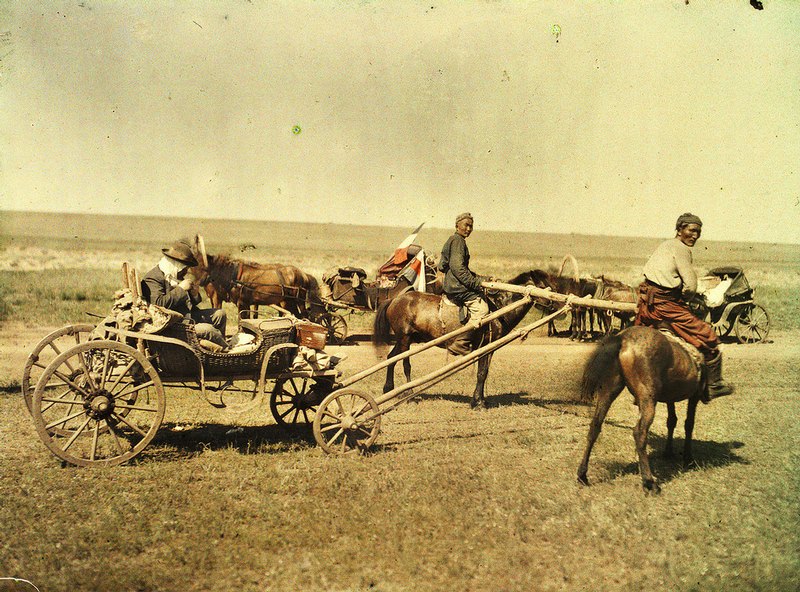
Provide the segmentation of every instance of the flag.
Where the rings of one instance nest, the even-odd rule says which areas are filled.
[[[407,248],[412,244],[413,244],[416,239],[418,233],[424,224],[423,222],[408,236],[401,242],[395,250],[392,256],[386,263],[392,263],[396,265],[400,265],[406,262],[408,258]]]
[[[403,277],[409,281],[416,291],[422,292],[426,292],[425,259],[424,250],[421,249],[417,254],[401,272],[400,271],[399,277]]]

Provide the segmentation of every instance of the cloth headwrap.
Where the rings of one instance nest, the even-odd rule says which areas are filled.
[[[466,219],[471,219],[473,218],[471,214],[472,213],[465,212],[467,213],[462,213],[457,216],[456,219],[456,224],[458,224],[461,220]]]
[[[678,217],[676,224],[676,230],[679,230],[682,226],[690,224],[695,224],[702,227],[702,223],[701,219],[697,216],[693,214],[689,213],[685,213]]]
[[[164,254],[159,262],[158,266],[164,274],[167,281],[172,287],[176,286],[179,282],[177,276],[182,270],[188,267],[188,265]]]

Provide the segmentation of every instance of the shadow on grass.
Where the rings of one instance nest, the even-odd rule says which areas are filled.
[[[273,424],[262,426],[233,426],[229,424],[201,423],[186,427],[173,423],[163,423],[151,445],[150,459],[158,461],[176,460],[194,456],[204,451],[213,450],[233,449],[242,454],[278,453],[316,446],[310,423],[297,426],[281,426]]]
[[[568,399],[546,399],[536,398],[527,391],[521,391],[510,393],[504,393],[493,395],[487,395],[484,400],[488,409],[519,405],[533,405],[548,409],[548,405],[576,405],[581,404],[577,401]],[[472,399],[471,395],[451,394],[433,394],[431,395],[421,394],[419,400],[441,400],[464,404],[468,406]]]
[[[692,439],[692,453],[694,462],[688,466],[683,465],[682,457],[684,440],[675,438],[673,447],[674,453],[672,457],[665,456],[666,436],[651,433],[648,437],[648,452],[651,469],[656,476],[660,484],[667,483],[683,473],[714,468],[719,468],[734,464],[751,464],[748,460],[733,451],[743,448],[745,444],[739,441],[719,442]],[[597,446],[592,459],[596,462],[599,460],[611,474],[611,478],[606,480],[613,480],[620,476],[639,474],[638,460],[628,463],[613,462],[604,463],[596,457]],[[632,458],[636,458],[635,446],[631,436],[630,449]]]

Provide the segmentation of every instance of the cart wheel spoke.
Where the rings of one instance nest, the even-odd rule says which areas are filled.
[[[354,390],[344,389],[330,394],[321,403],[314,419],[314,433],[316,441],[325,452],[339,454],[361,451],[370,447],[377,438],[380,427],[380,418],[378,405],[370,395]]]
[[[270,407],[274,420],[280,425],[308,425],[312,418],[322,397],[331,389],[327,384],[313,377],[297,376],[291,376],[277,381],[270,398]]]
[[[49,334],[37,344],[27,359],[23,374],[21,386],[26,406],[30,412],[34,391],[43,372],[52,361],[66,350],[88,340],[90,333],[94,330],[94,326],[90,324],[77,324],[64,327]],[[75,373],[75,368],[69,360],[65,370],[68,375]]]
[[[770,319],[768,313],[762,306],[752,303],[746,309],[739,314],[734,323],[734,329],[738,340],[742,343],[755,343],[763,341],[767,338],[770,326]]]
[[[76,345],[53,360],[44,371],[34,393],[31,411],[38,434],[50,451],[63,460],[79,466],[116,465],[135,457],[151,442],[162,422],[166,405],[161,381],[155,369],[139,351],[118,341],[97,340]],[[67,387],[66,391],[56,392],[50,387],[52,377],[69,373],[64,383]],[[111,392],[111,379],[116,381],[113,386],[118,392]],[[70,375],[69,366],[77,370]]]

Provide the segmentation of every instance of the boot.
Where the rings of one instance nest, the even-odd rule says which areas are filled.
[[[708,401],[724,396],[733,394],[734,387],[722,379],[722,361],[721,352],[718,352],[713,358],[706,360],[707,377],[708,387]]]

